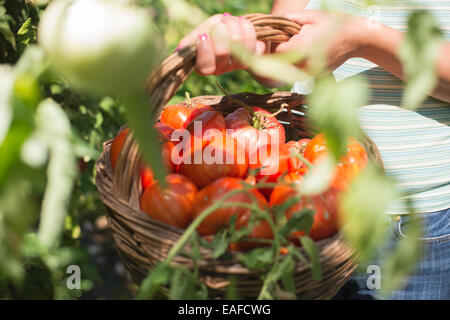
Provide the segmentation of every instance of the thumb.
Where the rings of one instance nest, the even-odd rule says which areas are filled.
[[[311,27],[311,25],[307,24],[303,25],[301,31],[297,34],[291,37],[287,42],[281,43],[277,46],[275,52],[278,53],[282,53],[298,49],[302,49],[304,50],[309,47],[312,41],[308,35],[308,31]]]

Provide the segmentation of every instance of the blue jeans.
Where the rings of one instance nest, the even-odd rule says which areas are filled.
[[[422,258],[417,264],[413,273],[407,280],[404,288],[390,293],[388,299],[398,300],[439,299],[450,299],[450,208],[445,210],[429,213],[419,214],[419,217],[423,219],[422,223],[424,227],[423,238],[420,239],[423,250]],[[410,215],[401,215],[403,216],[389,217],[391,225],[391,234],[386,248],[381,251],[374,260],[366,263],[359,268],[339,292],[334,299],[374,299],[378,298],[379,290],[375,289],[368,289],[374,287],[372,282],[368,280],[373,274],[369,266],[379,266],[379,261],[383,259],[383,254],[389,254],[390,250],[394,248],[398,240],[405,237],[404,231],[407,227],[410,220]],[[382,278],[382,268],[380,272]]]

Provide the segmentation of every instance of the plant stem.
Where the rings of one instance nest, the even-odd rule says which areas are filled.
[[[228,193],[221,199],[217,202],[205,210],[193,221],[182,235],[175,245],[170,250],[166,259],[167,262],[171,262],[171,261],[178,253],[184,246],[190,237],[205,218],[213,212],[221,207],[225,206],[224,201],[228,199],[237,193],[247,191],[247,189],[243,188],[245,189],[233,190]]]
[[[190,94],[187,90],[185,93],[185,99],[188,107],[190,108],[192,107],[192,103],[191,99]]]
[[[220,84],[217,80],[216,82],[216,86],[220,89],[219,90],[223,92],[223,94],[227,97],[232,101],[240,105],[249,111],[253,119],[255,112],[252,108],[242,101],[238,99],[231,97],[232,96],[228,93],[226,91]]]
[[[308,167],[308,169],[311,169],[313,166],[314,165],[300,154],[295,152],[291,152],[291,156],[292,155],[298,158],[304,162]]]

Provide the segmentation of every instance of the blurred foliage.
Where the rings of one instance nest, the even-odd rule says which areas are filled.
[[[429,94],[433,91],[437,84],[437,79],[435,63],[438,56],[439,45],[442,40],[442,34],[433,15],[425,11],[413,12],[408,19],[408,31],[400,49],[400,57],[402,61],[407,82],[403,99],[403,106],[413,109],[418,107]]]
[[[48,64],[37,48],[32,46],[36,41],[36,29],[41,12],[49,1],[43,0],[0,0],[0,63],[11,65],[0,69],[0,298],[21,298],[64,299],[77,298],[102,281],[93,263],[93,258],[81,240],[83,236],[82,227],[85,223],[93,224],[105,211],[95,187],[94,164],[105,140],[112,138],[126,121],[124,104],[114,97],[95,97],[76,92],[57,76],[47,70]],[[396,197],[395,184],[376,169],[370,167],[355,182],[343,202],[349,222],[343,233],[359,250],[371,250],[384,241],[381,218],[390,201]],[[357,135],[360,129],[353,112],[365,103],[364,83],[345,82],[337,84],[324,77],[316,82],[316,90],[309,102],[314,108],[310,115],[318,129],[325,132],[333,153],[336,157],[343,149],[347,135]],[[180,39],[205,17],[218,13],[228,12],[237,16],[249,13],[270,11],[271,1],[256,1],[228,0],[206,1],[135,0],[130,1],[149,9],[167,44],[165,56],[173,52]],[[437,30],[427,14],[418,13],[411,16],[410,28],[403,52],[407,75],[411,82],[406,106],[416,105],[429,90],[434,80],[434,74],[430,72],[435,52]],[[288,247],[288,253],[281,258],[278,250],[282,243],[277,243],[276,250],[258,249],[242,256],[241,261],[250,267],[271,269],[265,278],[260,298],[292,297],[292,279],[288,277],[294,261],[301,260],[310,265],[316,278],[320,276],[320,267],[317,263],[317,250],[308,238],[302,238],[301,242],[307,251],[309,260],[302,256],[292,247]],[[263,87],[245,71],[237,71],[219,76],[202,77],[193,73],[170,102],[184,100],[184,92],[188,91],[193,96],[222,94],[215,84],[217,79],[229,93],[244,92],[267,93],[273,91]],[[188,297],[205,299],[205,287],[196,282],[196,275],[185,269],[173,269],[162,262],[147,279],[141,293],[150,297],[160,285],[171,283],[173,288],[168,295],[172,298]],[[394,287],[401,277],[408,274],[419,255],[415,240],[403,240],[396,251],[386,262],[390,273],[387,277]],[[298,71],[290,75],[289,61],[279,56],[275,59],[255,58],[252,68],[263,75],[276,68],[283,80],[304,76]],[[81,290],[68,290],[65,284],[67,266],[77,264],[83,270]],[[222,233],[215,236],[216,256],[221,257],[235,232],[231,229],[225,238]],[[304,226],[311,222],[310,214],[303,212],[293,221]],[[410,239],[417,239],[419,228],[413,226]],[[285,231],[292,226],[279,224],[280,232]],[[290,90],[290,84],[276,90]],[[367,4],[379,4],[381,1],[366,1]],[[318,188],[317,183],[312,183],[311,189]],[[47,223],[55,217],[58,223]],[[195,241],[188,235],[185,240]],[[233,297],[234,293],[230,291],[227,296]]]

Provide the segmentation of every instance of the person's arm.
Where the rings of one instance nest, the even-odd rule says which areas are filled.
[[[373,29],[365,28],[365,31],[360,40],[360,48],[357,52],[357,55],[374,63],[401,79],[405,80],[401,62],[398,56],[398,51],[403,40],[404,34],[399,31],[384,25],[380,25],[380,28]],[[431,95],[436,98],[450,103],[450,42],[446,42],[441,46],[436,66],[436,70],[438,78],[438,85]]]
[[[323,40],[326,40],[326,49],[327,67],[331,71],[337,68],[350,58],[359,57],[369,60],[401,79],[405,79],[398,53],[404,37],[402,32],[382,24],[375,28],[370,24],[366,18],[350,15],[340,16],[340,20],[334,20],[338,17],[320,11],[312,10],[295,11],[284,15],[302,25],[300,33],[292,37],[288,42],[279,44],[274,52],[281,53],[292,50],[302,50],[309,52],[322,45]],[[450,42],[442,44],[436,66],[436,71],[438,78],[438,85],[431,95],[436,98],[450,103],[450,57]],[[300,63],[303,68],[308,65],[308,59]]]
[[[301,10],[305,9],[309,2],[309,0],[274,0],[273,3],[271,11],[272,16],[273,15],[283,15],[283,14],[293,10]]]

